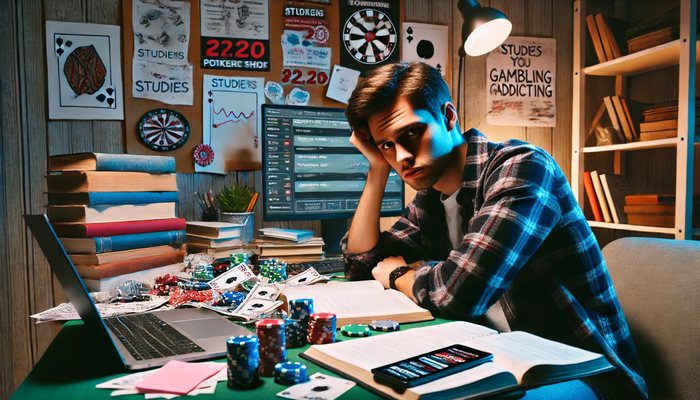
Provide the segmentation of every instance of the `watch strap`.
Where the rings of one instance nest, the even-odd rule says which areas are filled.
[[[397,290],[396,286],[395,285],[395,281],[400,277],[406,274],[411,268],[407,266],[400,266],[395,269],[390,273],[389,278],[389,285],[391,289]]]

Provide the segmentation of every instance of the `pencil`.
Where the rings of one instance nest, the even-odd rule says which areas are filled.
[[[258,193],[255,193],[251,199],[251,202],[250,202],[246,212],[251,212],[254,208],[256,204],[258,197]]]

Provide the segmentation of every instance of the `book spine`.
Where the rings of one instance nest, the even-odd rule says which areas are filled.
[[[173,191],[171,192],[92,192],[88,194],[89,198],[89,205],[125,204],[145,204],[171,202],[179,202],[178,192]]]
[[[90,237],[113,236],[155,232],[168,231],[177,231],[185,229],[186,223],[186,219],[165,219],[163,220],[152,220],[136,221],[94,224],[85,224],[86,232],[86,237]]]
[[[583,177],[584,186],[585,192],[587,196],[592,209],[595,221],[600,222],[604,221],[601,209],[596,196],[593,186],[592,180],[589,172],[584,172]]]
[[[185,242],[186,234],[184,230],[156,232],[134,234],[103,237],[95,237],[95,254],[103,253],[127,250],[164,245],[179,245]]]
[[[125,171],[138,172],[161,173],[176,173],[175,157],[157,156],[152,156],[125,154],[113,154],[95,153],[96,161],[96,170],[101,171]]]
[[[600,177],[601,183],[610,211],[610,213],[614,223],[618,224],[620,223],[619,214],[613,200],[606,174],[601,174]]]
[[[603,215],[604,222],[612,223],[613,221],[610,214],[610,211],[607,204],[598,173],[595,171],[591,171],[591,178],[600,207],[602,211]]]
[[[178,263],[182,262],[186,254],[185,252],[178,252],[161,255],[140,258],[132,260],[105,264],[101,265],[80,266],[76,266],[81,276],[92,279],[103,279],[126,274]],[[92,269],[91,273],[80,273],[81,270],[88,271],[88,269]]]

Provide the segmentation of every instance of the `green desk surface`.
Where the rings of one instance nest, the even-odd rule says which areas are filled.
[[[110,397],[111,390],[94,388],[98,384],[129,373],[122,366],[115,351],[110,348],[105,348],[90,336],[82,321],[71,321],[66,323],[32,371],[13,395],[11,399],[117,399],[122,400],[143,399],[144,395],[133,395]],[[262,378],[264,383],[261,387],[247,391],[233,390],[228,388],[225,382],[219,382],[214,395],[199,395],[203,400],[224,398],[257,399],[275,398],[277,393],[288,387],[274,382],[273,378]],[[300,348],[287,350],[287,356],[290,361],[302,361],[308,366],[308,376],[318,372],[334,376],[339,376],[298,356],[309,347]],[[357,385],[340,397],[340,399],[375,399],[379,396]],[[437,319],[433,321],[411,324],[402,324],[402,329],[407,329],[447,322],[447,320]],[[343,336],[338,332],[338,340],[362,340],[362,338],[351,338]],[[214,361],[225,362],[225,356]],[[392,333],[373,332],[373,335]]]

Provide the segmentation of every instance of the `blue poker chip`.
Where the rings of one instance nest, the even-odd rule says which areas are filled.
[[[400,325],[398,322],[390,320],[378,320],[370,322],[369,326],[372,330],[386,332],[393,331],[397,331],[400,329]]]

